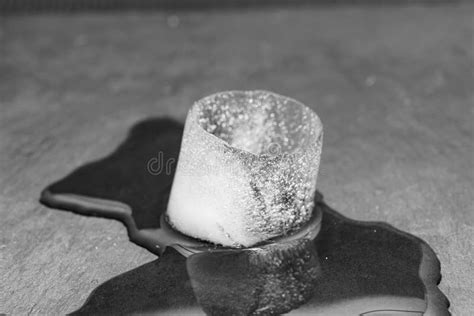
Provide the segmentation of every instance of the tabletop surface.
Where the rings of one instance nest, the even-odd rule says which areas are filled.
[[[183,122],[192,101],[221,90],[240,89],[266,89],[296,98],[316,110],[323,122],[325,135],[318,187],[329,205],[351,218],[386,222],[422,238],[430,244],[440,259],[443,278],[440,287],[451,301],[453,315],[467,315],[473,311],[474,191],[474,108],[473,25],[474,5],[454,6],[325,7],[269,8],[258,10],[228,10],[169,13],[158,12],[0,17],[0,285],[0,312],[44,314],[70,312],[80,307],[93,289],[108,279],[155,259],[154,255],[128,241],[125,227],[117,221],[81,216],[44,207],[37,202],[41,189],[81,165],[109,154],[124,139],[132,124],[149,117],[170,117]]]

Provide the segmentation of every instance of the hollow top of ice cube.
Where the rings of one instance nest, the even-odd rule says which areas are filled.
[[[293,153],[297,151],[303,151],[314,148],[314,144],[322,135],[322,124],[316,113],[298,101],[275,93],[261,90],[254,91],[227,91],[211,95],[196,102],[191,110],[190,115],[204,131],[214,136],[221,141],[233,147],[250,153],[254,155],[262,155],[269,154],[273,155]]]

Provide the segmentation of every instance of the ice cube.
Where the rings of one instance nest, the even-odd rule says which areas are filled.
[[[237,247],[248,247],[265,240],[292,232],[300,227],[311,217],[322,144],[323,127],[316,113],[298,101],[268,91],[229,91],[218,93],[197,101],[190,110],[187,117],[176,171],[167,210],[169,221],[178,230],[190,236],[226,246]]]

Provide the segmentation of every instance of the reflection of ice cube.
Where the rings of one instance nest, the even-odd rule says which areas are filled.
[[[195,103],[188,113],[178,163],[168,206],[168,217],[175,228],[188,235],[227,246],[250,246],[256,243],[297,229],[311,217],[322,143],[322,125],[317,115],[311,110],[297,101],[267,91],[233,91],[219,93],[205,98]]]

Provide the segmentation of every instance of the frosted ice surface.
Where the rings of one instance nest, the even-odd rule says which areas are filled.
[[[321,153],[323,129],[318,116],[310,109],[295,100],[266,91],[231,91],[218,93],[197,101],[189,111],[186,121],[178,163],[168,205],[169,222],[178,230],[190,236],[226,246],[239,247],[248,247],[264,240],[291,232],[301,227],[311,216]]]

